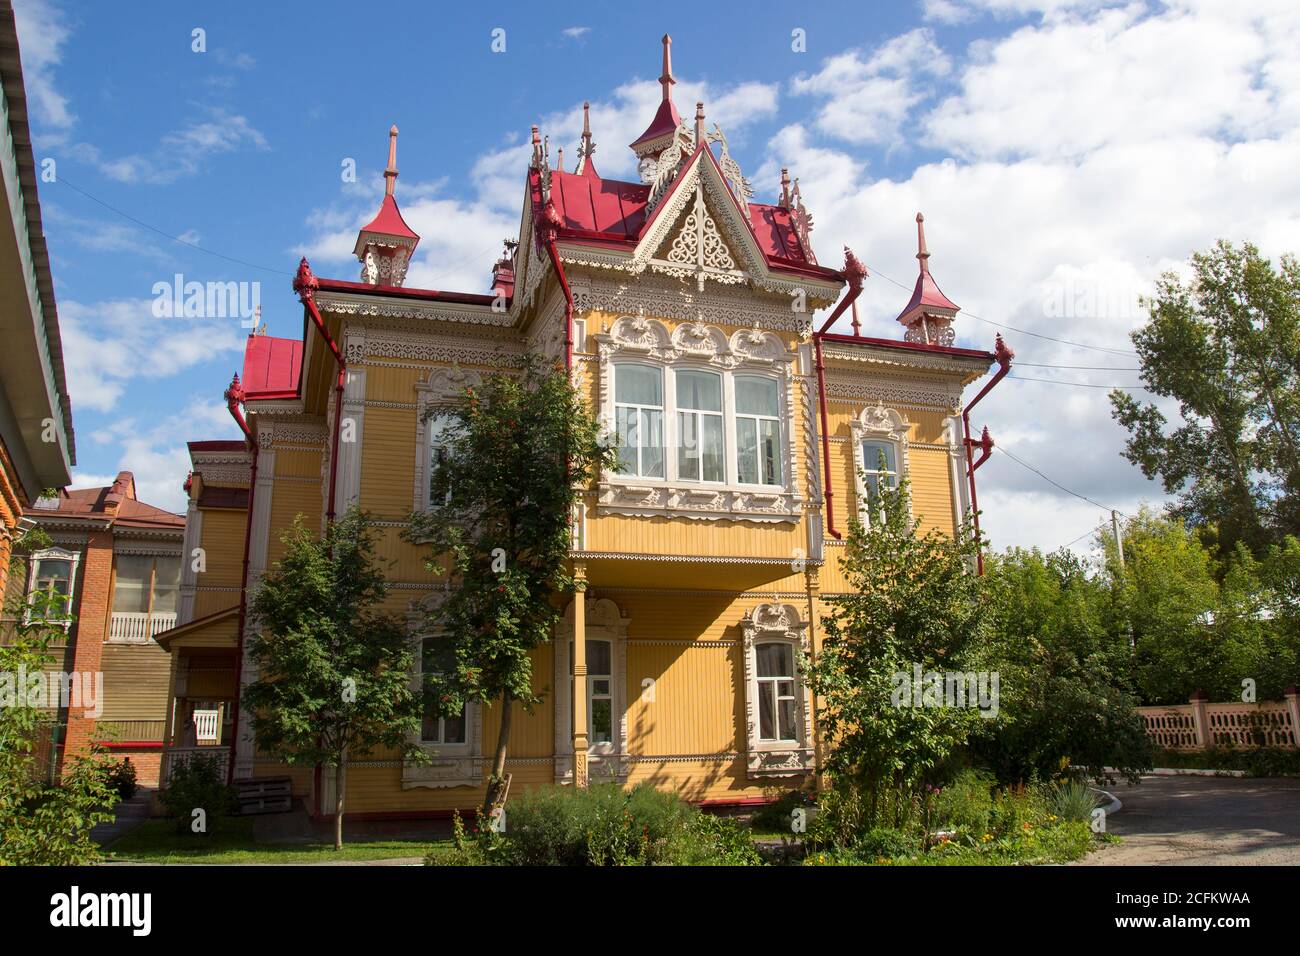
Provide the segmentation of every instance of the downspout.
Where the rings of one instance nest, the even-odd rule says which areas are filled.
[[[967,463],[967,477],[973,521],[977,544],[977,573],[982,576],[984,572],[984,566],[982,548],[979,544],[980,529],[975,476],[976,469],[986,461],[991,454],[993,442],[985,427],[980,441],[972,440],[969,415],[974,406],[1004,377],[1009,373],[1015,353],[1006,346],[1000,334],[996,337],[994,355],[999,368],[993,377],[964,409],[962,415]],[[973,450],[980,446],[982,453],[978,461],[973,460]]]
[[[574,299],[565,271],[556,246],[557,229],[561,221],[552,202],[548,200],[544,208],[538,231],[565,297],[565,371],[571,374],[572,370],[574,345]]]
[[[228,410],[240,428],[246,441],[252,445],[249,490],[247,505],[245,540],[243,549],[240,596],[237,620],[237,648],[234,685],[236,693],[232,709],[232,722],[234,738],[231,742],[226,783],[233,784],[235,778],[236,756],[239,734],[240,700],[245,629],[253,511],[257,479],[259,444],[254,440],[240,405],[244,400],[244,391],[237,373],[224,394]]]
[[[843,274],[848,283],[848,292],[823,325],[812,337],[815,351],[815,368],[817,372],[823,468],[824,495],[826,506],[826,531],[838,541],[843,537],[836,529],[834,520],[828,427],[828,419],[823,356],[821,338],[847,308],[855,302],[862,290],[862,282],[868,272],[846,245],[845,250],[845,263]]]

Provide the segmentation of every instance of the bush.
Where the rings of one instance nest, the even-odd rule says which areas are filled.
[[[175,820],[179,832],[208,833],[219,819],[238,811],[234,790],[225,783],[224,762],[214,756],[195,754],[187,761],[172,768],[168,785],[158,796],[168,816]],[[200,830],[194,830],[195,809],[202,809],[206,816],[206,826]]]
[[[474,830],[468,833],[458,816],[454,822],[453,847],[431,854],[426,862],[432,865],[600,866],[621,865],[748,865],[760,862],[744,828],[734,822],[705,815],[675,795],[644,784],[627,791],[612,783],[581,789],[551,786],[525,792],[510,803],[507,810],[505,834],[494,833],[480,815]]]
[[[1291,777],[1300,776],[1300,751],[1269,747],[1255,748],[1213,747],[1205,750],[1195,751],[1163,751],[1156,754],[1155,765],[1164,768],[1222,770],[1241,770],[1251,777]]]
[[[864,833],[853,850],[858,857],[868,860],[884,858],[888,859],[911,856],[921,851],[921,841],[917,835],[900,830],[884,827],[876,827]]]
[[[959,772],[950,784],[940,790],[935,802],[935,820],[940,828],[949,828],[979,835],[987,830],[993,805],[992,789],[995,782],[992,775],[979,771],[967,769]]]
[[[1061,820],[1069,822],[1090,822],[1093,810],[1099,805],[1098,794],[1082,781],[1071,781],[1053,786],[1049,792],[1049,799],[1053,814]]]
[[[124,759],[122,763],[111,765],[108,776],[108,784],[115,789],[121,801],[129,800],[138,791],[137,775],[135,767],[128,758]]]
[[[807,790],[796,789],[787,791],[774,801],[761,807],[752,813],[750,819],[750,828],[756,832],[762,832],[792,834],[792,814],[795,809],[807,809],[813,807],[816,801],[814,794]]]

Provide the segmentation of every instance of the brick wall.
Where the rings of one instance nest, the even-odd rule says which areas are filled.
[[[112,594],[110,588],[113,565],[113,543],[111,530],[90,532],[86,550],[81,562],[76,591],[76,605],[71,670],[79,674],[102,672],[102,655]],[[95,735],[96,718],[85,715],[86,708],[69,706],[64,755],[86,754]]]

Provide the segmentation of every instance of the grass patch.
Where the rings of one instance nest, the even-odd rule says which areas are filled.
[[[345,844],[342,850],[336,852],[331,842],[303,843],[260,843],[255,840],[252,818],[232,818],[219,821],[207,835],[179,834],[171,820],[147,820],[106,848],[105,856],[108,861],[159,864],[235,865],[248,864],[294,864],[336,862],[357,862],[404,857],[422,858],[438,845],[439,841],[386,840]]]

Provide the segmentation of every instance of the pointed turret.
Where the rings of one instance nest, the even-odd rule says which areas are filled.
[[[950,345],[954,342],[954,333],[950,324],[960,308],[943,294],[931,274],[928,262],[930,255],[926,244],[923,215],[918,211],[916,218],[918,234],[918,251],[919,273],[911,299],[896,319],[907,328],[905,341],[927,344]]]
[[[598,179],[599,175],[596,170],[592,159],[596,146],[593,140],[590,123],[590,102],[583,102],[583,133],[578,149],[578,162],[575,170],[576,174]]]
[[[385,171],[385,194],[377,215],[360,230],[354,250],[362,265],[361,280],[373,285],[401,286],[405,278],[407,267],[420,238],[405,222],[400,213],[394,194],[398,172],[396,164],[396,148],[398,129],[395,125],[390,128],[388,165]]]
[[[671,87],[677,82],[672,74],[671,57],[671,37],[666,33],[662,39],[663,49],[663,71],[659,81],[662,87],[662,98],[661,103],[652,121],[645,131],[630,145],[637,156],[642,158],[656,155],[669,145],[674,131],[680,126],[682,121],[671,97]]]

